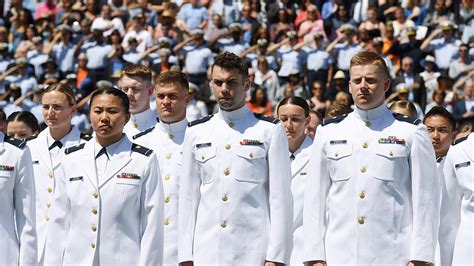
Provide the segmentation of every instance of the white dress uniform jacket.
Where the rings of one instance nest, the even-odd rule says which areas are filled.
[[[68,134],[61,140],[63,147],[61,148],[58,147],[54,149],[62,149],[59,151],[52,149],[53,152],[59,152],[58,156],[54,161],[49,149],[53,142],[48,127],[37,136],[28,138],[28,142],[27,144],[30,150],[33,164],[33,168],[35,179],[36,203],[36,228],[38,243],[38,259],[40,263],[43,258],[47,225],[49,224],[51,204],[53,200],[55,185],[55,177],[60,165],[61,160],[64,155],[64,150],[68,147],[76,145],[87,141],[91,138],[90,135],[80,133],[75,125]]]
[[[0,240],[0,265],[35,265],[37,262],[37,241],[35,227],[35,188],[31,157],[29,149],[26,147],[24,142],[8,137],[0,132]]]
[[[305,187],[310,150],[313,141],[309,136],[305,136],[304,140],[300,147],[293,154],[294,158],[291,162],[292,180],[291,189],[293,197],[293,206],[294,204],[293,213],[294,217],[293,222],[293,248],[290,261],[291,265],[303,265],[304,259],[304,243],[303,220],[303,208]]]
[[[46,239],[45,258],[46,265],[153,265],[162,265],[163,246],[163,189],[157,166],[158,162],[155,155],[151,150],[131,143],[125,135],[118,143],[113,144],[108,147],[114,146],[113,151],[107,150],[109,159],[104,176],[97,176],[95,145],[99,146],[94,139],[88,142],[67,149],[66,154],[56,178],[56,189],[52,206],[51,217]]]
[[[292,197],[290,187],[291,173],[287,142],[283,127],[277,120],[252,113],[246,105],[238,110],[227,112],[221,110],[215,115],[191,122],[185,137],[183,157],[183,171],[180,179],[179,220],[178,230],[179,240],[178,251],[179,261],[194,261],[194,265],[263,265],[266,260],[288,264],[292,245]]]
[[[149,108],[145,111],[137,114],[131,114],[131,116],[129,121],[125,126],[123,131],[130,139],[134,136],[143,131],[155,126],[157,123],[157,116],[156,111],[154,111]]]
[[[411,260],[434,262],[438,228],[435,223],[439,218],[439,183],[436,178],[436,168],[435,153],[424,125],[417,120],[394,114],[383,105],[367,111],[356,108],[352,113],[325,122],[317,132],[311,153],[305,194],[304,223],[306,261],[325,260],[328,264],[361,265],[406,265]]]
[[[441,259],[442,265],[474,265],[474,165],[474,135],[472,132],[468,137],[457,140],[454,145],[450,147],[444,166],[444,172],[445,184],[447,193],[442,198],[440,231]]]
[[[164,252],[163,263],[166,265],[172,265],[174,266],[178,264],[178,237],[177,233],[178,221],[178,206],[179,178],[180,168],[182,164],[182,146],[187,126],[189,122],[186,119],[172,124],[161,123],[157,123],[156,127],[147,130],[133,137],[134,143],[148,147],[155,151],[159,162],[159,170],[162,178],[164,190],[164,218],[163,222],[164,226]]]

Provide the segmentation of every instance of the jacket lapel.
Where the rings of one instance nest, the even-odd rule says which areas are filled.
[[[37,149],[38,148],[34,146],[32,146],[36,149],[36,154],[38,154],[39,158],[42,162],[44,166],[46,166],[51,173],[53,171],[53,167],[51,163],[51,159],[50,156],[48,143],[47,138],[47,130],[49,129],[44,129],[38,136],[39,148],[41,149]],[[44,151],[48,151],[49,152],[44,152]]]
[[[128,138],[124,136],[124,138],[117,148],[116,152],[111,156],[109,165],[107,167],[106,174],[105,178],[99,181],[99,188],[103,187],[103,186],[131,161],[131,150],[132,144]]]
[[[84,173],[89,180],[92,185],[96,190],[98,189],[97,180],[97,173],[95,164],[94,145],[94,141],[90,141],[85,144],[85,145],[84,149],[81,155],[83,161],[86,167],[82,167]]]
[[[307,136],[305,136],[305,138],[300,148],[300,153],[296,156],[294,161],[291,163],[292,177],[295,178],[307,164],[309,160],[309,148],[312,144],[312,140]]]
[[[53,165],[52,166],[53,169],[56,169],[60,164],[65,155],[64,151],[65,151],[66,148],[71,147],[75,145],[80,144],[80,133],[78,129],[77,129],[74,125],[69,134],[68,134],[66,138],[65,143],[63,143],[63,147],[59,157],[60,159]]]

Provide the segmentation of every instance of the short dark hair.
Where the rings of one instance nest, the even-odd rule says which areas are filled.
[[[450,125],[452,129],[452,131],[454,131],[456,127],[456,122],[454,116],[442,106],[433,106],[425,115],[423,120],[423,124],[429,117],[435,116],[439,116],[444,118],[448,120]]]
[[[277,114],[278,112],[280,107],[284,105],[288,105],[289,104],[298,106],[304,109],[304,116],[307,117],[309,116],[310,110],[309,106],[306,100],[300,97],[296,96],[288,96],[290,97],[285,97],[283,100],[282,99],[278,105],[277,110]]]
[[[156,80],[156,86],[160,86],[173,85],[175,84],[186,90],[187,93],[189,90],[189,83],[187,75],[181,72],[175,71],[170,71],[168,72],[164,72],[159,74]]]
[[[28,126],[32,130],[33,134],[38,134],[41,130],[37,119],[31,112],[27,111],[16,111],[9,115],[7,119],[7,123],[16,121],[21,122],[22,122]]]
[[[93,101],[96,97],[104,94],[111,95],[118,97],[121,100],[121,104],[124,109],[126,114],[129,114],[129,107],[130,105],[128,97],[126,93],[121,90],[114,88],[112,88],[109,87],[105,88],[99,89],[93,92],[90,99],[90,106],[92,106]]]
[[[216,57],[211,69],[211,74],[213,71],[215,66],[218,66],[222,68],[227,70],[231,70],[236,69],[242,76],[245,81],[248,77],[248,67],[246,63],[238,56],[233,53],[227,52],[223,52],[225,53],[220,54]]]

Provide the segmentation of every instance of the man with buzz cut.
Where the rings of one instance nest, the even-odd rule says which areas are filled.
[[[177,232],[178,222],[179,177],[182,160],[182,146],[188,122],[186,118],[186,107],[190,100],[188,93],[189,87],[187,76],[184,73],[173,71],[162,73],[158,76],[155,87],[157,111],[161,120],[153,127],[133,136],[133,142],[149,148],[155,151],[159,162],[159,170],[163,180],[164,192],[164,256],[163,261],[164,265],[178,265],[178,236]]]
[[[185,136],[179,195],[178,253],[179,261],[182,266],[193,265],[264,265],[268,266],[288,264],[292,246],[292,205],[290,160],[288,153],[288,146],[284,129],[278,120],[251,112],[247,106],[245,98],[250,85],[247,64],[235,54],[225,52],[217,56],[211,69],[211,85],[220,110],[216,114],[191,122]]]
[[[119,84],[120,89],[126,93],[130,102],[130,112],[131,116],[129,121],[124,128],[124,133],[130,138],[135,135],[156,125],[157,121],[156,113],[150,109],[150,98],[153,92],[152,72],[148,67],[141,65],[133,64],[126,67],[124,69],[118,84]]]
[[[376,52],[362,51],[351,58],[349,67],[350,79],[349,88],[356,106],[352,113],[324,121],[317,131],[310,157],[304,204],[305,260],[310,265],[421,265],[434,262],[434,258],[437,239],[439,215],[439,183],[436,178],[436,165],[435,154],[426,128],[419,120],[391,112],[384,103],[385,93],[390,87],[389,72],[384,60]]]

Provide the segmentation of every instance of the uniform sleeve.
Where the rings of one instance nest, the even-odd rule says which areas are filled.
[[[310,157],[308,164],[308,174],[306,182],[303,215],[304,247],[304,261],[314,261],[319,260],[326,261],[325,252],[324,237],[326,230],[326,199],[330,185],[330,179],[324,147],[324,128],[319,128],[316,133],[315,140],[311,148]]]
[[[142,186],[141,197],[141,227],[142,233],[140,247],[140,265],[162,265],[163,261],[163,236],[164,232],[163,223],[164,212],[163,199],[164,194],[162,180],[159,170],[159,164],[155,154],[153,153],[149,162],[146,177]]]
[[[424,125],[420,125],[413,134],[409,163],[411,171],[411,179],[413,215],[413,228],[410,260],[414,260],[430,262],[434,262],[434,255],[436,247],[438,232],[437,224],[433,221],[439,221],[439,215],[440,203],[439,205],[440,189],[438,179],[436,176],[436,163],[435,154],[426,129]]]
[[[193,143],[192,137],[190,133],[190,129],[187,131],[183,146],[183,165],[180,177],[179,196],[178,219],[178,233],[179,237],[178,244],[178,262],[193,261],[193,243],[198,204],[200,200],[200,191],[199,189],[201,184],[200,173],[197,171],[196,162],[194,158]]]
[[[36,210],[35,199],[36,201],[34,179],[31,156],[28,147],[25,147],[21,154],[20,159],[17,164],[17,171],[16,182],[14,188],[14,200],[16,220],[16,225],[20,244],[19,261],[19,265],[28,264],[36,264],[38,259],[37,254],[36,216]]]
[[[462,198],[462,192],[457,181],[453,159],[455,155],[455,150],[452,149],[447,155],[443,170],[444,178],[442,185],[441,214],[440,220],[439,235],[440,255],[441,265],[451,265],[452,263],[453,253],[455,240],[460,222]]]
[[[291,190],[291,175],[290,160],[288,154],[288,145],[286,136],[282,124],[278,124],[275,128],[273,132],[267,156],[268,160],[269,178],[268,176],[269,188],[270,229],[269,238],[269,243],[266,260],[270,261],[285,263],[289,263],[292,248],[293,216],[293,202]]]
[[[55,188],[51,211],[50,214],[50,219],[46,236],[46,240],[44,260],[44,265],[61,265],[66,246],[71,218],[71,206],[66,191],[66,179],[64,165],[61,165],[55,176]]]

